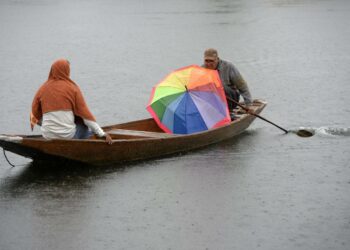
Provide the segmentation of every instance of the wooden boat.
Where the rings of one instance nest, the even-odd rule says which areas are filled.
[[[202,132],[186,135],[181,135],[167,134],[160,129],[153,119],[146,119],[108,126],[102,128],[111,135],[113,139],[113,144],[109,145],[102,139],[95,138],[83,140],[75,139],[60,139],[46,140],[40,135],[0,135],[0,145],[3,149],[34,160],[54,161],[59,160],[66,160],[96,165],[109,165],[132,161],[156,158],[181,152],[185,152],[229,139],[243,132],[253,121],[256,117],[249,114],[242,114],[228,125]],[[255,100],[252,106],[253,111],[258,115],[264,108],[267,102]]]

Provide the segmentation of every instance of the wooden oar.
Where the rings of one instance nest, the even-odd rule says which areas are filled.
[[[244,110],[249,114],[253,115],[275,126],[280,129],[286,133],[289,133],[289,131],[281,127],[274,123],[259,115],[252,112],[247,108],[231,98],[226,96],[226,98],[230,101],[231,101],[236,104]],[[313,133],[309,131],[305,130],[298,130],[296,134],[299,136],[304,137],[309,137],[313,135]]]

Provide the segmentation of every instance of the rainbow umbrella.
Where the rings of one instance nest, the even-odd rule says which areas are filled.
[[[225,125],[230,123],[230,118],[225,95],[224,90],[217,71],[206,69],[196,65],[192,65],[174,71],[152,89],[152,93],[147,106],[147,109],[160,127],[167,133],[182,134],[188,134],[203,131]]]

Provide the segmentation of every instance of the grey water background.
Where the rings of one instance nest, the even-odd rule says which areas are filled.
[[[71,63],[71,77],[80,85],[89,106],[101,125],[106,125],[149,117],[145,109],[152,87],[172,70],[191,64],[201,64],[203,51],[208,47],[218,48],[221,57],[234,62],[248,83],[254,98],[266,99],[268,105],[261,115],[292,131],[304,127],[316,132],[312,138],[301,138],[292,133],[286,134],[261,120],[256,120],[248,130],[234,139],[197,151],[156,160],[105,168],[81,168],[70,166],[60,169],[47,167],[41,169],[27,159],[7,152],[8,159],[17,167],[11,168],[2,153],[0,157],[0,249],[306,249],[350,249],[350,109],[348,100],[350,93],[350,1],[344,0],[235,0],[148,1],[136,0],[89,0],[43,1],[0,0],[0,115],[1,133],[31,134],[28,121],[31,102],[37,88],[46,80],[52,62],[58,58],[68,58]]]

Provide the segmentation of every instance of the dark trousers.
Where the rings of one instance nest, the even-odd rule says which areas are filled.
[[[237,102],[239,102],[240,95],[237,89],[234,89],[228,86],[224,85],[224,87],[225,95],[230,98]],[[237,107],[237,104],[228,99],[227,98],[228,107],[230,111]]]
[[[76,132],[73,138],[74,139],[87,139],[93,135],[93,132],[84,124],[83,119],[77,116],[75,116]]]
[[[93,134],[93,132],[89,130],[89,129],[85,124],[77,123],[76,124],[76,132],[73,138],[74,139],[86,139],[90,138]]]

